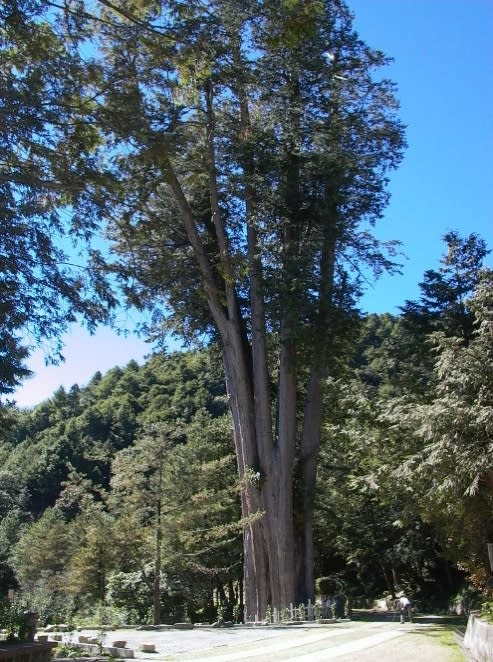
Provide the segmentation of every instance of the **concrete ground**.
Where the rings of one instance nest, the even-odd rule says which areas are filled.
[[[342,662],[463,662],[466,658],[443,625],[432,621],[402,624],[390,621],[343,621],[327,625],[309,624],[291,626],[241,627],[219,629],[196,627],[192,630],[167,629],[160,631],[143,631],[135,629],[119,629],[103,633],[103,644],[110,647],[116,640],[126,640],[126,647],[134,650],[134,658],[143,662],[155,661],[224,662],[285,662],[325,662],[331,660]],[[73,633],[64,633],[63,638],[68,642],[77,643],[79,636],[99,636],[96,630],[83,630]],[[155,653],[145,653],[140,650],[142,644],[154,644]]]

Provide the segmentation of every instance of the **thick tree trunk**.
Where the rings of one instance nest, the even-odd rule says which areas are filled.
[[[259,286],[254,280],[252,292],[252,307],[255,311],[255,327],[252,338],[253,360],[245,341],[237,306],[232,292],[228,291],[226,310],[219,299],[213,273],[195,229],[191,212],[175,176],[172,172],[168,175],[170,183],[182,205],[186,228],[204,274],[204,283],[211,312],[220,335],[232,417],[239,476],[244,483],[241,500],[243,517],[246,523],[244,547],[245,618],[250,619],[263,618],[268,605],[281,609],[294,601],[294,583],[293,482],[293,471],[296,434],[296,378],[293,348],[285,341],[281,359],[280,427],[277,445],[273,443],[271,422],[265,335],[261,294],[253,294]],[[257,475],[253,483],[251,477]]]
[[[301,534],[302,548],[300,557],[302,562],[297,569],[297,598],[304,602],[309,599],[314,600],[314,560],[313,527],[317,459],[320,445],[320,438],[323,408],[323,398],[322,383],[325,371],[320,368],[313,371],[309,380],[305,404],[300,459],[300,470],[302,490],[303,530]]]
[[[297,568],[297,589],[299,598],[303,601],[314,598],[314,553],[313,530],[315,499],[317,461],[320,445],[323,410],[323,401],[324,385],[327,375],[331,342],[329,323],[334,279],[337,211],[334,205],[326,224],[324,240],[320,261],[319,308],[314,330],[316,340],[313,350],[313,363],[306,391],[299,468],[302,490],[302,515],[303,529],[298,539],[301,537],[300,562]]]
[[[297,385],[296,358],[295,348],[288,332],[281,329],[281,342],[279,376],[279,427],[276,454],[277,504],[276,523],[278,541],[277,556],[281,586],[280,607],[286,607],[295,600],[294,541],[293,502],[293,478],[296,442]]]
[[[292,487],[295,437],[293,424],[295,408],[289,408],[281,415],[292,428],[284,438],[289,440],[283,443],[283,436],[279,434],[279,443],[269,457],[264,448],[265,465],[260,460],[258,452],[258,441],[252,421],[255,417],[254,399],[241,384],[234,384],[240,377],[238,370],[241,359],[237,354],[233,357],[234,367],[230,366],[226,351],[225,364],[228,381],[240,478],[246,478],[242,495],[243,518],[255,520],[247,524],[244,537],[245,571],[245,617],[250,620],[264,617],[268,605],[281,609],[294,601],[294,541],[293,534]],[[286,385],[286,403],[295,401],[294,381],[289,374]],[[268,466],[270,471],[265,472],[264,466]],[[249,418],[245,412],[253,412]]]
[[[253,394],[251,389],[248,370],[241,340],[238,336],[237,330],[233,330],[232,337],[223,342],[223,355],[230,405],[233,421],[233,429],[239,476],[243,484],[241,497],[242,515],[246,522],[244,534],[244,572],[245,594],[245,619],[252,620],[263,617],[270,597],[269,568],[267,542],[265,535],[265,523],[258,517],[264,510],[261,488],[261,479],[255,478],[259,465],[254,421],[255,419]]]
[[[272,417],[272,398],[269,383],[264,296],[265,289],[262,274],[262,267],[259,257],[261,250],[258,240],[255,217],[256,200],[255,191],[249,182],[253,179],[255,169],[247,147],[243,166],[246,177],[245,200],[247,223],[247,234],[250,280],[250,297],[252,328],[252,356],[255,422],[261,486],[265,513],[261,523],[268,559],[269,597],[260,612],[263,616],[267,603],[281,610],[294,600],[294,551],[292,497],[292,480],[295,440],[295,417],[296,386],[295,375],[292,369],[292,358],[285,354],[285,369],[280,369],[284,376],[282,390],[290,394],[286,412],[292,406],[289,417],[283,413],[283,427],[290,430],[288,444],[284,440],[284,435],[280,431],[278,443],[274,444]],[[250,137],[250,117],[245,87],[240,84],[237,92],[240,105],[240,139],[247,143]],[[241,59],[239,46],[235,53],[237,64]]]

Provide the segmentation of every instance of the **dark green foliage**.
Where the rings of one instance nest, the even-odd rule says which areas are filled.
[[[150,605],[152,605],[152,589],[154,577],[151,568],[147,571],[126,572],[118,572],[112,575],[108,583],[108,601],[115,607],[126,614],[126,623],[148,623],[150,616]],[[177,581],[175,586],[168,580],[166,576],[162,574],[161,583],[161,605],[162,623],[178,622],[174,619],[182,620],[179,613],[183,605],[183,597],[180,585]]]
[[[424,336],[432,332],[441,330],[448,336],[461,337],[468,341],[474,332],[474,316],[468,301],[478,284],[483,263],[489,252],[483,239],[474,233],[463,239],[457,232],[449,232],[444,237],[447,249],[446,255],[442,258],[440,270],[429,270],[425,272],[423,280],[420,284],[421,294],[420,300],[415,302],[407,301],[401,310],[407,327],[416,335]]]
[[[237,491],[235,462],[231,442],[231,423],[229,417],[213,418],[204,411],[199,411],[190,424],[147,424],[132,446],[119,452],[113,461],[111,508],[118,520],[133,519],[137,526],[145,527],[154,538],[159,537],[161,554],[159,561],[165,569],[165,586],[180,586],[173,593],[174,597],[185,600],[190,614],[200,610],[215,588],[229,582],[238,582],[241,575],[241,536],[243,527],[241,523]],[[151,574],[155,575],[155,570],[140,576],[141,589],[147,581],[147,595],[151,594]],[[121,577],[124,583],[131,578]],[[147,545],[152,548],[151,537]]]
[[[81,78],[80,63],[47,20],[45,2],[18,0],[4,3],[0,9],[0,68],[1,72],[0,99],[0,210],[2,221],[0,232],[0,396],[11,393],[28,372],[24,362],[32,348],[41,344],[46,348],[49,360],[58,361],[61,357],[61,336],[71,322],[83,317],[91,329],[99,322],[107,320],[110,309],[115,303],[110,290],[96,271],[89,279],[85,258],[79,254],[84,244],[84,234],[69,222],[68,209],[82,200],[81,178],[90,186],[103,177],[92,155],[98,140],[92,125],[73,113],[73,102],[78,93],[77,78]]]
[[[95,376],[85,388],[59,389],[52,398],[29,411],[18,412],[0,447],[5,460],[0,479],[0,556],[3,591],[16,586],[49,617],[65,603],[67,619],[76,610],[90,613],[106,596],[107,590],[116,591],[114,608],[141,622],[150,610],[148,598],[152,593],[156,477],[152,469],[158,458],[153,447],[141,455],[151,435],[169,431],[169,459],[162,465],[159,473],[163,536],[160,546],[163,556],[162,617],[181,620],[185,600],[192,610],[201,610],[218,582],[237,579],[242,562],[231,563],[229,555],[236,544],[236,555],[241,555],[235,462],[231,450],[231,433],[221,372],[213,352],[178,353],[168,357],[156,355],[141,367],[136,362]],[[125,602],[122,586],[139,575],[144,598],[135,608]],[[119,590],[109,580],[116,572],[121,579]]]
[[[86,476],[95,484],[105,488],[109,486],[111,460],[117,451],[132,444],[138,429],[146,420],[181,421],[187,424],[198,410],[205,409],[215,416],[227,411],[222,374],[211,354],[180,353],[166,357],[156,355],[140,368],[134,361],[125,368],[113,368],[104,377],[93,379],[86,388],[72,387],[68,393],[61,387],[51,398],[31,410],[18,416],[14,426],[1,446],[6,452],[5,471],[15,470],[19,486],[30,494],[29,510],[38,514],[56,502],[62,482],[67,479],[71,468]]]
[[[404,586],[416,596],[429,601],[431,591],[443,600],[454,587],[445,574],[437,533],[422,521],[418,507],[419,491],[399,480],[393,473],[404,452],[398,436],[389,434],[389,427],[380,420],[383,397],[354,378],[346,384],[341,381],[332,385],[330,403],[331,416],[325,427],[319,472],[319,487],[316,514],[317,564],[323,573],[337,573],[347,592],[355,598],[371,595],[394,594]],[[438,592],[435,585],[440,580],[442,587]]]
[[[17,474],[2,470],[0,474],[0,596],[6,594],[8,590],[17,584],[12,569],[7,561],[11,549],[18,537],[20,527],[31,518],[28,508],[28,494],[25,488],[20,484]]]
[[[456,337],[448,337],[443,333],[433,334],[433,343],[437,356],[435,365],[436,381],[429,401],[418,406],[404,406],[401,413],[415,429],[414,436],[423,441],[400,469],[404,480],[409,481],[410,474],[420,485],[423,512],[430,521],[437,522],[443,541],[446,537],[449,552],[466,567],[477,573],[489,573],[489,563],[486,546],[493,534],[491,523],[491,511],[493,500],[493,456],[491,450],[491,441],[493,430],[493,338],[492,331],[493,309],[493,272],[484,268],[478,275],[478,283],[473,295],[467,302],[474,320],[473,330],[467,339],[461,333]]]
[[[393,592],[404,586],[427,603],[443,606],[463,575],[457,567],[483,579],[487,567],[486,542],[491,533],[491,459],[487,440],[491,437],[491,272],[481,266],[487,252],[483,241],[473,234],[464,241],[454,232],[446,235],[447,253],[440,272],[427,271],[422,287],[426,295],[418,302],[405,304],[403,316],[371,315],[362,321],[361,334],[352,363],[354,369],[330,385],[321,463],[317,532],[320,552],[319,561],[323,573],[342,570],[357,594],[379,591]]]
[[[0,628],[4,632],[6,641],[11,642],[23,643],[29,640],[26,629],[26,613],[27,609],[25,603],[19,600],[12,601],[0,598]]]

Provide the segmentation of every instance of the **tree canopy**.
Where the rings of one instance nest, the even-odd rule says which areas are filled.
[[[95,324],[108,320],[109,312],[115,301],[102,274],[96,270],[89,276],[86,257],[80,254],[89,229],[81,227],[71,213],[78,204],[91,207],[86,188],[100,178],[93,151],[99,142],[97,132],[86,119],[80,105],[80,81],[84,75],[77,57],[72,56],[62,36],[50,22],[50,13],[45,3],[20,0],[2,3],[0,10],[0,118],[0,199],[2,222],[0,233],[0,396],[11,393],[29,373],[24,361],[35,346],[45,346],[48,361],[56,361],[61,359],[61,337],[72,321],[83,319],[92,330]],[[98,221],[93,217],[90,228],[95,229]]]

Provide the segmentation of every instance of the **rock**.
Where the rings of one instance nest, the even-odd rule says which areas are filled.
[[[217,622],[213,623],[211,627],[216,628],[230,628],[234,627],[234,623],[232,621],[228,621],[218,620]]]
[[[140,651],[143,652],[155,652],[155,644],[145,644],[145,643],[140,645]]]
[[[193,627],[194,627],[192,623],[175,623],[173,626],[174,628],[179,629],[185,630],[189,629],[193,629]]]
[[[109,656],[113,658],[134,658],[134,652],[132,649],[123,647],[108,647],[103,647],[103,654]]]

